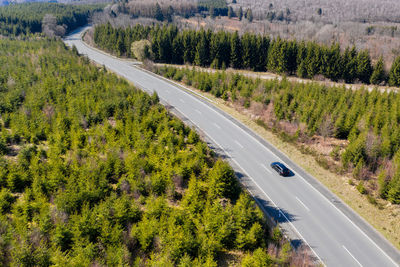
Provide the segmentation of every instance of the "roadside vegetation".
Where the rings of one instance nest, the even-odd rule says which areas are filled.
[[[381,92],[377,90],[370,91],[363,89],[353,91],[342,87],[328,87],[315,83],[300,83],[290,82],[286,80],[260,80],[233,73],[220,72],[210,73],[188,68],[183,69],[171,67],[156,67],[152,70],[166,77],[183,83],[249,109],[256,113],[258,124],[276,132],[287,142],[295,142],[301,144],[311,144],[317,135],[324,139],[343,140],[342,145],[337,144],[330,152],[330,161],[305,146],[301,146],[305,153],[314,154],[321,165],[335,173],[352,172],[354,180],[350,181],[361,194],[366,194],[369,201],[377,204],[375,198],[385,199],[395,204],[400,204],[400,176],[399,167],[400,145],[399,110],[400,96],[395,92]]]
[[[24,4],[14,4],[7,6],[0,6],[0,35],[8,36],[10,35],[15,36],[24,34],[45,32],[44,33],[50,36],[62,36],[74,29],[87,24],[89,18],[93,12],[100,12],[103,8],[105,4],[85,5],[69,5],[53,3],[26,3]]]
[[[105,71],[90,64],[86,58],[77,56],[76,50],[67,49],[60,41],[36,39],[21,41],[0,39],[0,265],[43,266],[98,265],[191,266],[224,264],[227,260],[246,266],[288,265],[295,260],[288,243],[282,240],[282,235],[277,229],[270,235],[262,213],[247,193],[241,189],[230,166],[216,157],[196,133],[170,114],[159,104],[157,95],[150,96]]]
[[[357,51],[354,47],[347,47],[342,53],[339,44],[333,44],[329,46],[320,45],[314,42],[306,42],[290,41],[279,38],[272,39],[266,36],[247,33],[241,36],[237,32],[233,33],[220,31],[216,32],[209,30],[186,30],[180,31],[174,26],[147,26],[137,25],[133,27],[121,28],[115,28],[109,23],[95,26],[93,37],[96,46],[120,56],[132,57],[131,43],[145,39],[150,41],[151,45],[146,47],[146,56],[156,62],[179,64],[187,64],[218,69],[232,68],[259,71],[267,71],[280,74],[295,75],[301,78],[314,78],[319,76],[335,81],[343,81],[347,83],[361,82],[367,84],[388,84],[392,86],[400,86],[400,57],[394,61],[389,73],[385,72],[384,63],[382,57],[373,67],[368,50]]]

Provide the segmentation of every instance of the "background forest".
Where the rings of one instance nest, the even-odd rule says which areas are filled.
[[[48,35],[53,36],[55,35],[62,36],[74,29],[87,24],[91,15],[102,10],[104,6],[99,4],[95,5],[68,5],[52,3],[29,3],[25,4],[16,4],[8,6],[0,6],[0,35],[14,35],[14,36],[18,35],[43,32]]]
[[[150,96],[105,71],[90,64],[86,58],[77,56],[76,51],[67,49],[60,41],[35,39],[24,41],[0,40],[0,262],[1,266],[16,265],[24,266],[77,265],[144,265],[215,266],[229,259],[246,266],[286,265],[290,259],[290,245],[282,241],[280,232],[276,229],[270,237],[262,213],[247,194],[239,187],[233,171],[228,164],[216,158],[196,133],[170,114],[159,104],[157,95]]]
[[[265,36],[246,33],[240,37],[237,32],[233,33],[220,31],[216,32],[201,30],[188,30],[180,31],[174,26],[144,26],[138,25],[126,28],[113,28],[110,23],[95,26],[93,37],[95,44],[101,48],[121,56],[134,56],[132,43],[145,39],[149,40],[144,57],[140,59],[149,58],[157,62],[179,64],[191,64],[204,67],[220,68],[224,69],[230,67],[258,71],[268,71],[283,74],[296,75],[302,78],[313,78],[319,75],[334,81],[340,80],[349,83],[357,82],[379,84],[384,84],[387,80],[391,86],[400,86],[400,57],[395,60],[388,76],[384,69],[384,63],[382,57],[373,68],[368,50],[357,51],[355,47],[347,47],[342,54],[339,44],[328,46],[319,45],[314,42],[304,42],[290,41],[279,38],[273,39]]]

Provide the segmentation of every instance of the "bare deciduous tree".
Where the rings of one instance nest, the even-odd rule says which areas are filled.
[[[66,26],[64,25],[59,25],[58,26],[56,17],[52,14],[47,14],[43,17],[42,24],[42,31],[46,36],[51,37],[60,36],[64,36],[66,32]]]

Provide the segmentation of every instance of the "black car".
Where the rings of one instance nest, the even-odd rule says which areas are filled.
[[[278,172],[279,175],[284,176],[289,176],[291,173],[289,169],[283,164],[279,162],[274,162],[269,165],[274,169],[274,170]]]

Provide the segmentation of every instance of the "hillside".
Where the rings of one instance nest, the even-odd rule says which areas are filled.
[[[157,264],[186,266],[204,264],[212,267],[229,259],[248,267],[263,262],[270,265],[284,264],[290,260],[290,246],[282,241],[278,229],[271,238],[263,216],[251,199],[238,185],[232,169],[224,162],[216,158],[194,131],[172,116],[159,104],[157,95],[150,96],[136,89],[102,69],[97,68],[58,41],[32,39],[28,41],[0,40],[0,110],[1,114],[0,163],[0,262],[2,266],[15,265],[44,266],[55,265],[122,265],[143,264],[148,266]],[[267,246],[275,251],[273,255],[267,255]]]
[[[87,24],[91,15],[95,12],[99,12],[103,9],[104,5],[99,4],[95,5],[68,5],[53,3],[26,3],[24,4],[15,4],[7,6],[0,6],[0,35],[11,35],[15,36],[32,33],[38,33],[42,32],[50,37],[57,36],[62,36],[67,33],[76,28]]]

